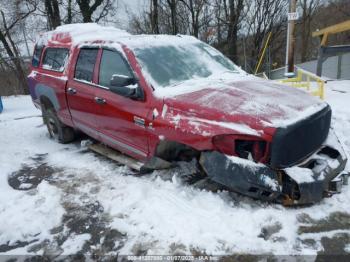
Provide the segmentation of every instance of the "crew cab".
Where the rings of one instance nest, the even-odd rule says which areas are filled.
[[[334,184],[343,174],[347,159],[340,143],[330,126],[332,111],[328,104],[300,90],[247,74],[214,48],[190,36],[146,35],[131,35],[119,29],[91,24],[62,25],[53,31],[42,34],[36,43],[28,81],[33,102],[41,111],[50,136],[62,143],[73,142],[76,131],[80,131],[108,146],[140,161],[150,170],[164,167],[164,163],[196,159],[202,170],[210,179],[234,191],[255,198],[282,203],[286,205],[315,203],[334,191]]]

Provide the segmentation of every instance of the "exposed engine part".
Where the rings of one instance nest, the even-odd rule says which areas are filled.
[[[200,154],[198,151],[188,146],[177,142],[164,140],[159,143],[156,150],[155,156],[167,161],[171,162],[172,161],[190,161],[194,158],[198,158]]]

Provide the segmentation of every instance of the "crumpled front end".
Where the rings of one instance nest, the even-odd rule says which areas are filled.
[[[236,192],[261,200],[277,202],[287,205],[300,205],[316,203],[326,197],[339,192],[340,186],[347,177],[349,173],[344,172],[347,160],[345,153],[338,139],[331,130],[327,139],[320,149],[307,159],[295,166],[283,169],[276,169],[266,165],[237,157],[230,156],[214,151],[201,153],[200,163],[207,174],[212,180]]]

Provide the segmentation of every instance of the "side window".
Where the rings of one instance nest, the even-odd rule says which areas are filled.
[[[87,49],[82,49],[80,50],[75,69],[75,79],[82,80],[89,82],[92,82],[93,77],[93,73],[96,60],[98,52],[98,49],[89,49],[85,48]]]
[[[68,57],[68,53],[69,53],[68,49],[62,48],[47,48],[45,51],[43,62],[43,66],[41,66],[45,69],[57,71],[62,72],[64,69],[65,64]]]
[[[34,51],[32,59],[32,66],[34,67],[38,67],[40,63],[40,60],[41,56],[44,46],[42,46],[36,45]]]
[[[110,82],[112,78],[113,75],[123,75],[129,77],[133,77],[133,75],[129,66],[123,57],[117,52],[109,50],[103,50],[100,67],[99,74],[99,85],[107,87],[111,87]]]

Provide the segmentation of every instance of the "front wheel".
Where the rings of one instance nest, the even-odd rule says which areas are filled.
[[[43,110],[43,116],[45,125],[46,124],[47,128],[50,138],[51,138],[59,142],[64,144],[73,141],[75,137],[75,133],[73,128],[70,127],[65,125],[61,122],[57,116],[56,112],[52,109],[46,109],[48,110]]]

